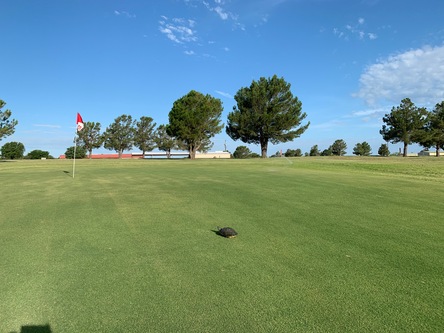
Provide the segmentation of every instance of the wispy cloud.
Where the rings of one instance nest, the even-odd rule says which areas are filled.
[[[333,34],[339,38],[345,40],[349,40],[353,38],[361,40],[374,40],[378,38],[377,34],[372,32],[368,32],[364,30],[365,24],[365,18],[358,18],[357,23],[353,24],[348,24],[343,27],[339,28],[333,28]]]
[[[196,23],[194,20],[185,19],[181,18],[174,18],[170,20],[167,16],[161,16],[162,20],[159,21],[159,29],[167,38],[176,43],[183,44],[183,43],[196,42],[198,39],[196,33],[193,29]]]
[[[126,11],[124,11],[114,10],[114,14],[117,16],[121,16],[129,18],[136,18],[136,15],[128,12]]]
[[[360,78],[360,90],[354,96],[363,99],[371,105],[381,102],[390,102],[399,103],[402,99],[407,97],[416,103],[427,104],[429,103],[433,105],[438,102],[444,100],[444,46],[434,47],[427,46],[419,49],[412,50],[383,59],[372,65],[367,68]]]
[[[386,113],[387,113],[387,108],[373,108],[371,109],[370,109],[358,111],[353,112],[352,115],[354,117],[376,118],[380,117]]]
[[[233,96],[230,94],[229,93],[217,90],[215,92],[220,95],[227,98],[233,99]]]
[[[229,20],[227,19],[237,20],[237,15],[227,10],[225,6],[225,1],[221,0],[215,0],[211,3],[207,1],[202,1],[203,5],[210,11],[214,12],[223,20]]]

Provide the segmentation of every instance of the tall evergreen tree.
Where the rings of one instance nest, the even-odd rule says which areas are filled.
[[[261,144],[261,154],[263,158],[267,157],[268,142],[272,142],[274,144],[291,141],[303,134],[310,124],[300,126],[301,122],[306,118],[306,113],[302,113],[302,104],[297,97],[294,97],[290,89],[290,84],[275,75],[267,79],[262,77],[257,81],[253,81],[249,87],[244,87],[239,90],[234,97],[237,103],[232,112],[228,114],[228,123],[226,127],[227,134],[235,141],[239,139],[245,143]]]
[[[423,146],[423,147],[430,148],[432,147],[435,148],[437,158],[440,155],[439,150],[444,148],[444,100],[440,103],[436,104],[434,109],[429,115],[428,121],[423,131],[420,131],[419,133],[417,142]]]
[[[11,117],[12,113],[9,109],[4,110],[6,111],[1,111],[1,109],[7,104],[2,100],[0,98],[0,140],[4,137],[12,135],[15,131],[15,127],[18,123],[18,121],[14,119],[8,119]]]
[[[408,98],[404,98],[398,107],[393,107],[390,114],[386,114],[383,118],[383,122],[385,123],[380,131],[380,133],[385,141],[389,141],[392,143],[397,143],[401,142],[404,146],[403,151],[403,156],[406,157],[408,145],[414,142],[418,142],[420,137],[420,131],[422,131],[427,121],[428,111],[424,108],[416,107],[414,103]]]

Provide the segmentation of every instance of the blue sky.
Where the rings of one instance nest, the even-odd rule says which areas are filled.
[[[345,139],[350,155],[356,143],[366,141],[370,143],[375,154],[383,141],[379,133],[382,123],[382,116],[408,96],[417,105],[432,109],[435,104],[444,100],[444,1],[437,0],[145,0],[0,0],[1,71],[0,95],[19,122],[15,134],[0,141],[0,145],[12,141],[23,142],[27,152],[36,149],[48,150],[56,158],[72,145],[77,111],[87,121],[101,122],[103,131],[119,115],[130,114],[134,119],[150,115],[158,125],[168,123],[168,114],[175,100],[194,90],[220,98],[224,107],[222,121],[226,124],[227,115],[236,103],[233,97],[239,89],[262,77],[280,76],[290,83],[293,94],[300,99],[311,125],[301,137],[292,142],[269,147],[269,154],[281,150],[301,148],[304,153],[316,144],[323,151],[337,139]],[[232,141],[224,132],[213,138],[213,150],[223,150],[225,142],[231,152],[245,143]],[[260,146],[248,145],[255,152],[260,153]],[[400,145],[390,145],[391,152],[398,151]],[[420,148],[412,145],[408,152],[418,152]],[[110,152],[103,149],[94,152]]]

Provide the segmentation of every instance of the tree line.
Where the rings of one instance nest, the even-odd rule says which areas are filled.
[[[382,136],[383,140],[394,144],[399,143],[403,143],[403,149],[402,156],[406,158],[408,145],[415,143],[419,144],[427,150],[431,148],[435,148],[435,155],[439,156],[440,149],[444,149],[444,101],[437,103],[433,109],[429,111],[424,107],[418,107],[408,98],[401,100],[400,106],[392,107],[391,112],[385,115],[382,120],[384,124],[379,132]],[[334,142],[331,146],[321,152],[316,144],[310,150],[310,152],[305,154],[307,156],[343,156],[346,152],[347,146],[344,140],[340,139]],[[361,143],[357,143],[353,149],[353,154],[360,156],[369,156],[371,153],[371,146],[365,141]],[[387,144],[381,144],[378,150],[378,155],[383,156],[389,156],[390,152]],[[284,156],[302,156],[299,150],[287,150]],[[282,154],[279,152],[274,155]]]
[[[116,151],[121,158],[123,151],[137,147],[143,154],[156,148],[166,152],[168,158],[173,149],[188,150],[190,158],[194,158],[197,151],[206,152],[212,147],[211,138],[222,131],[224,126],[221,121],[222,103],[219,99],[191,90],[188,94],[175,101],[168,115],[169,123],[157,126],[152,117],[143,116],[137,121],[129,115],[124,114],[118,117],[101,134],[101,124],[97,122],[86,122],[83,129],[77,133],[80,155],[88,153],[91,158],[92,150],[102,147]],[[290,91],[290,84],[275,75],[269,79],[262,77],[257,81],[253,80],[250,86],[240,88],[234,97],[237,104],[228,115],[225,132],[235,141],[239,140],[245,143],[261,145],[261,158],[267,157],[268,143],[276,144],[291,141],[300,136],[306,131],[311,123],[301,124],[307,115],[302,110],[302,104]],[[429,111],[425,108],[416,106],[409,98],[404,98],[400,104],[383,117],[384,124],[379,132],[388,144],[382,144],[378,151],[380,156],[389,156],[388,143],[404,143],[403,156],[407,156],[407,146],[412,143],[417,143],[426,148],[435,148],[437,157],[440,149],[444,149],[444,101],[435,105],[434,109]],[[339,139],[321,152],[316,144],[305,156],[341,156],[345,154],[347,146],[343,139]],[[10,118],[12,114],[10,110],[1,111],[6,103],[0,100],[0,139],[14,133],[18,121]],[[370,145],[365,141],[354,146],[353,154],[361,156],[371,155]],[[2,157],[15,156],[11,151],[20,152],[22,148],[18,142],[2,147]],[[239,146],[233,155],[238,158],[257,157],[245,146]],[[302,152],[297,149],[288,149],[285,156],[302,156]],[[50,157],[48,152],[37,150],[31,156]],[[71,146],[66,153],[67,157],[73,157],[74,150]]]
[[[107,149],[116,151],[121,158],[123,151],[136,147],[145,153],[156,148],[166,152],[168,157],[172,149],[188,150],[190,158],[194,159],[197,151],[206,152],[212,147],[211,138],[222,131],[224,125],[221,120],[223,108],[220,99],[192,90],[188,94],[175,101],[168,117],[169,123],[156,128],[156,124],[151,117],[143,116],[139,120],[135,120],[129,115],[124,114],[118,117],[101,134],[101,124],[97,122],[86,122],[83,129],[77,132],[77,141],[79,145],[79,153],[83,149],[91,156],[93,150],[102,146]],[[291,141],[303,134],[310,124],[300,125],[307,115],[302,110],[302,103],[292,93],[290,89],[291,85],[275,75],[270,78],[261,77],[257,82],[253,80],[249,87],[241,87],[234,97],[237,104],[229,114],[227,120],[226,133],[234,140],[240,140],[246,143],[260,144],[261,150],[261,157],[267,157],[268,142],[277,143]],[[66,152],[71,154],[71,146]],[[4,133],[8,135],[13,133]]]
[[[222,131],[224,126],[221,120],[221,116],[223,109],[220,99],[192,90],[187,94],[175,101],[171,110],[168,115],[169,123],[155,129],[156,125],[151,117],[141,117],[139,121],[134,121],[130,115],[121,115],[100,135],[100,123],[86,122],[83,130],[78,133],[80,145],[88,151],[90,156],[93,149],[98,148],[103,144],[104,148],[115,151],[121,156],[124,150],[129,150],[134,146],[141,150],[143,154],[156,148],[166,152],[168,158],[173,149],[188,150],[190,158],[194,159],[197,151],[207,152],[212,146],[211,138]],[[234,140],[240,140],[246,143],[260,144],[263,157],[267,157],[268,142],[274,143],[291,141],[301,135],[308,128],[309,123],[302,126],[301,122],[307,116],[302,111],[302,104],[290,91],[290,84],[275,75],[267,79],[262,77],[257,81],[253,80],[250,86],[239,89],[234,98],[237,104],[229,114],[226,129],[226,133]]]

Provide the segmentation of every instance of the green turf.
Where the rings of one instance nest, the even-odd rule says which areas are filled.
[[[100,161],[76,160],[76,178],[72,179],[72,161],[59,160],[0,162],[2,194],[0,202],[0,333],[19,332],[25,325],[49,325],[52,333],[83,332],[442,332],[444,320],[444,158],[275,158],[266,160],[122,160]],[[216,226],[231,226],[239,232],[238,238],[226,239],[215,235]]]

